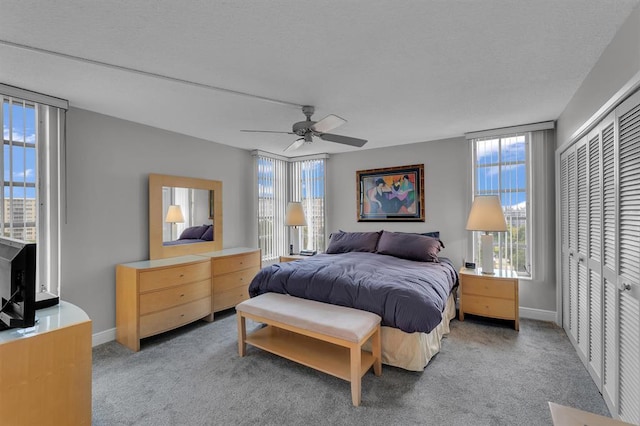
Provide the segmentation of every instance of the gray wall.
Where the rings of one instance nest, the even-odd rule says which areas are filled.
[[[587,76],[557,121],[557,147],[568,142],[572,134],[594,114],[619,90],[633,77],[640,71],[640,4],[634,10],[617,33],[596,64]]]
[[[249,246],[255,239],[248,226],[253,222],[251,213],[252,201],[252,160],[250,152],[74,108],[67,114],[67,177],[66,220],[61,227],[61,298],[82,307],[93,321],[93,333],[115,328],[115,264],[148,259],[148,173],[156,173],[219,180],[223,182],[224,247]]]
[[[458,268],[465,258],[470,259],[471,249],[470,245],[471,233],[465,230],[466,222],[471,203],[471,150],[469,142],[461,137],[395,147],[368,150],[332,155],[328,162],[327,221],[329,232],[340,229],[346,231],[372,231],[381,229],[410,232],[440,231],[446,247],[440,254],[450,258]],[[425,165],[425,222],[390,223],[376,222],[356,222],[356,171],[361,170],[421,163]],[[520,280],[520,307],[549,311],[556,311],[555,260],[553,247],[554,235],[553,153],[554,145],[552,137],[548,142],[550,146],[538,146],[538,155],[545,159],[538,166],[534,188],[537,196],[533,211],[536,229],[545,231],[536,233],[536,246],[535,261],[538,266],[537,273],[533,280]]]
[[[470,157],[470,145],[463,137],[445,140],[330,155],[327,166],[327,224],[329,233],[339,229],[346,231],[375,231],[383,229],[392,231],[415,232],[438,231],[446,247],[440,255],[449,257],[457,267],[461,266],[466,252],[467,234],[465,227],[469,207]],[[425,222],[357,222],[356,197],[356,171],[361,170],[408,165],[424,163],[425,173],[424,195],[425,199]]]

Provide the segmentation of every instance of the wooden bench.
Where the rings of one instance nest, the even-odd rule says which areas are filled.
[[[374,313],[309,300],[276,293],[267,293],[242,302],[236,306],[238,326],[238,348],[240,357],[245,356],[247,343],[251,345],[350,382],[353,405],[358,406],[361,400],[361,378],[372,366],[376,376],[381,376],[381,358],[380,317]],[[246,318],[268,325],[247,335],[245,322]],[[362,350],[362,345],[372,338],[372,353]]]

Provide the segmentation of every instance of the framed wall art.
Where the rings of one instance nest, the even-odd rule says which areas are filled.
[[[358,221],[425,221],[424,212],[424,164],[404,166],[356,171]]]

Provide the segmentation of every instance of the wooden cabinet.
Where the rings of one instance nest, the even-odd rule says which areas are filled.
[[[464,322],[464,313],[509,320],[513,320],[515,329],[519,331],[519,312],[518,279],[514,271],[496,270],[494,275],[482,274],[481,270],[474,270],[463,268],[459,271],[460,277],[460,296],[459,319]]]
[[[91,425],[92,413],[92,330],[91,321],[83,310],[67,302],[61,301],[58,305],[36,311],[39,321],[34,327],[10,329],[0,332],[0,388],[2,392],[0,399],[0,423],[6,425]]]
[[[232,248],[213,252],[200,254],[210,258],[211,263],[212,279],[213,312],[218,312],[233,307],[244,300],[248,299],[248,286],[261,267],[261,253],[259,249],[245,248]]]
[[[212,321],[211,265],[208,259],[198,256],[181,256],[183,257],[136,262],[116,266],[116,340],[134,351],[140,350],[140,339],[164,332],[203,318]]]

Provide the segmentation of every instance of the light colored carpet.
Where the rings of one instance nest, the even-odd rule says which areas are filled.
[[[141,352],[134,353],[114,341],[97,347],[93,351],[93,424],[97,426],[134,425],[314,425],[552,425],[547,401],[551,401],[603,415],[609,415],[604,401],[562,329],[551,323],[521,319],[519,334],[506,323],[471,317],[464,322],[452,321],[450,335],[444,339],[442,349],[421,374],[383,365],[383,375],[377,378],[370,372],[363,377],[362,406],[352,407],[349,383],[248,346],[247,357],[240,358],[237,353],[236,322],[233,311],[218,315],[213,323],[199,322],[165,334],[143,340]],[[259,326],[249,322],[249,329]]]

